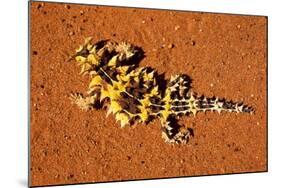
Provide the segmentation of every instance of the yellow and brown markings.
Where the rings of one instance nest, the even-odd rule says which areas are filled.
[[[165,83],[165,80],[161,80],[156,71],[151,68],[143,67],[138,67],[138,61],[140,60],[142,53],[141,49],[124,42],[118,43],[111,41],[101,41],[95,44],[91,44],[91,38],[87,38],[84,44],[79,47],[71,58],[76,60],[81,69],[81,74],[89,75],[91,80],[89,84],[87,97],[77,93],[71,94],[70,99],[83,110],[88,110],[100,106],[107,106],[107,115],[112,113],[115,117],[117,121],[120,121],[121,127],[137,122],[142,123],[147,123],[154,118],[160,118],[161,122],[162,136],[167,143],[187,143],[193,133],[177,123],[177,118],[183,115],[195,114],[200,111],[204,112],[209,110],[218,112],[225,111],[238,113],[243,112],[252,113],[254,109],[240,103],[235,103],[224,99],[212,98],[208,98],[203,96],[197,97],[197,95],[190,90],[191,86],[191,80],[187,75],[183,74],[172,76],[165,86],[160,88],[160,82]]]

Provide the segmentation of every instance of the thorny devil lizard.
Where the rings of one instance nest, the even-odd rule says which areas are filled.
[[[169,81],[162,80],[155,70],[151,68],[139,68],[135,60],[141,53],[141,49],[128,43],[123,42],[118,44],[112,41],[101,41],[93,45],[90,38],[86,38],[84,45],[82,44],[71,59],[75,59],[81,67],[81,74],[88,74],[91,80],[89,86],[88,95],[84,96],[79,93],[72,93],[70,97],[73,103],[77,104],[81,109],[86,110],[93,108],[105,107],[108,110],[107,115],[113,113],[117,121],[120,121],[122,127],[129,125],[135,122],[146,123],[157,117],[161,119],[162,138],[168,143],[187,143],[193,134],[191,129],[180,126],[177,122],[178,118],[183,115],[196,114],[197,112],[214,111],[220,112],[223,111],[240,113],[242,112],[253,113],[253,108],[240,103],[236,103],[215,97],[209,98],[202,96],[198,96],[191,90],[191,80],[187,75],[183,74],[172,76]]]

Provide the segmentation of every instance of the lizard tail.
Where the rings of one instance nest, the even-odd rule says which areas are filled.
[[[245,105],[241,102],[239,103],[231,101],[227,101],[226,99],[220,99],[216,97],[208,98],[209,97],[200,96],[202,97],[195,98],[194,104],[193,105],[197,112],[198,111],[204,111],[202,112],[209,111],[216,111],[220,113],[222,111],[230,112],[243,113],[250,113],[250,114],[254,113],[254,109],[251,106]]]
[[[168,84],[168,95],[170,95],[170,109],[172,114],[179,115],[183,115],[191,113],[195,115],[197,112],[204,111],[202,112],[209,111],[216,111],[220,113],[222,111],[241,113],[253,113],[255,109],[242,103],[237,103],[232,101],[228,101],[225,99],[221,99],[214,97],[210,98],[202,96],[198,97],[194,92],[190,91],[190,85],[191,81],[188,76],[180,74],[182,75],[177,75],[171,78]]]

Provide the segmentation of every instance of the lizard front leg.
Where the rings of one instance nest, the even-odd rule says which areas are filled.
[[[70,97],[69,97],[73,104],[75,104],[81,109],[86,111],[93,108],[97,107],[100,103],[101,88],[99,87],[94,88],[96,89],[91,90],[91,92],[89,92],[88,96],[83,96],[83,94],[79,93],[74,93],[70,94]]]
[[[167,119],[161,118],[161,122],[162,128],[161,126],[162,132],[162,137],[165,141],[165,142],[173,144],[187,144],[191,136],[193,136],[192,132],[190,130],[179,125],[177,120],[174,116],[170,115]]]

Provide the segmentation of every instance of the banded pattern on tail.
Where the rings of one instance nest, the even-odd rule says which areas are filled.
[[[195,106],[198,111],[216,111],[219,113],[222,111],[230,112],[243,113],[253,113],[254,111],[254,109],[252,107],[245,105],[244,106],[242,102],[238,103],[236,103],[232,101],[228,101],[225,99],[220,99],[216,97],[209,98],[202,96],[198,98],[197,98],[195,102]]]

